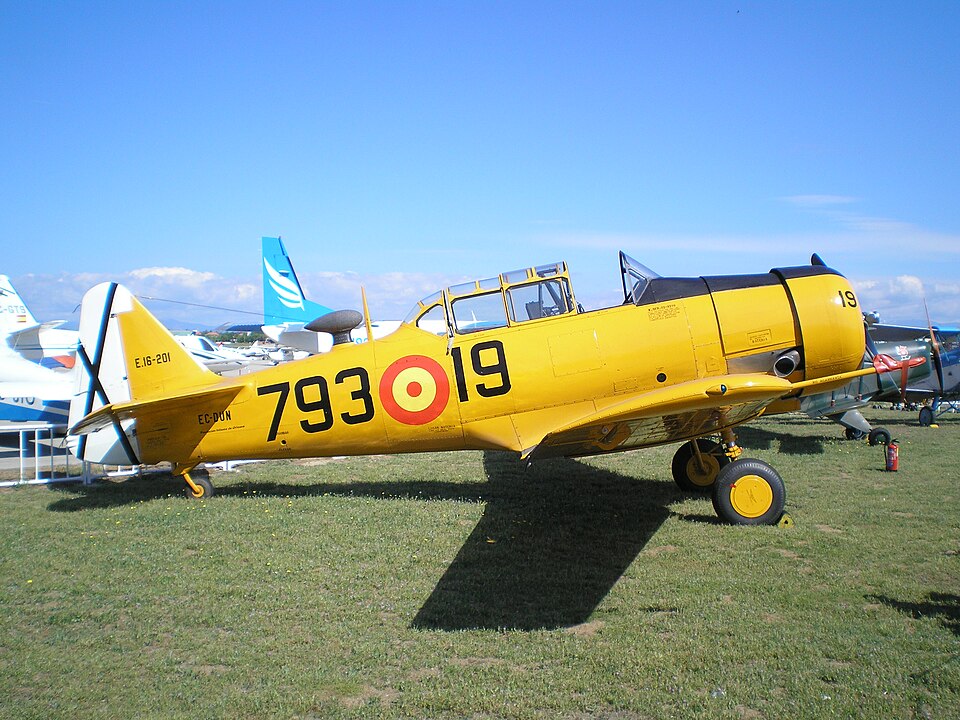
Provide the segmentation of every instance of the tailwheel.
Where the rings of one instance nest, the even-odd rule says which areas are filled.
[[[752,459],[740,459],[721,469],[714,488],[713,503],[718,516],[723,520],[732,524],[749,525],[776,524],[783,514],[786,494],[783,480],[773,468],[760,460]]]
[[[711,491],[721,469],[731,462],[720,444],[707,438],[699,438],[683,444],[678,449],[672,461],[672,471],[675,482],[683,491],[703,493]]]
[[[183,476],[187,484],[186,491],[187,498],[198,499],[205,499],[211,497],[214,493],[214,488],[208,477],[204,476],[199,476],[192,479],[189,473],[184,473]]]
[[[919,411],[918,421],[920,426],[924,427],[928,427],[934,423],[934,414],[932,409],[927,406],[923,406]]]

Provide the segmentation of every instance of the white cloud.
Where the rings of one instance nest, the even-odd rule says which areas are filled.
[[[412,273],[392,272],[377,274],[365,274],[352,272],[297,273],[309,299],[336,309],[345,308],[361,309],[361,286],[365,290],[371,314],[377,320],[402,319],[418,300],[441,289],[472,278],[447,274],[418,272]]]
[[[75,325],[79,317],[77,309],[85,292],[96,284],[109,281],[121,283],[129,287],[162,322],[173,329],[217,326],[224,323],[256,323],[262,319],[262,297],[259,284],[248,279],[226,279],[213,273],[180,268],[142,268],[118,275],[95,273],[60,274],[56,276],[31,274],[14,278],[15,285],[38,320],[65,320]]]
[[[892,218],[870,215],[839,207],[857,202],[857,198],[843,196],[821,195],[800,195],[782,199],[824,219],[834,228],[820,236],[828,240],[829,246],[846,247],[878,253],[946,254],[951,255],[960,255],[960,236],[952,234],[933,231],[912,223]]]
[[[897,277],[857,279],[851,280],[864,311],[878,311],[884,323],[922,326],[926,324],[925,301],[933,323],[956,326],[960,317],[960,281],[936,281],[924,283],[920,278],[910,275],[901,275]]]
[[[151,267],[132,270],[128,273],[130,277],[141,280],[155,279],[165,283],[183,285],[191,287],[197,287],[218,277],[213,273],[197,271],[181,267]]]

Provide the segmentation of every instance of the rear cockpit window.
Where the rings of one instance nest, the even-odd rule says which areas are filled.
[[[530,284],[511,287],[507,292],[511,316],[513,322],[520,322],[565,314],[573,308],[568,287],[566,281],[559,279],[553,279]]]
[[[452,306],[455,327],[457,332],[462,333],[473,332],[507,326],[507,319],[502,294],[497,292],[466,297],[453,301]]]

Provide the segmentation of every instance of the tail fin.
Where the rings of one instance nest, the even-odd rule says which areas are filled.
[[[289,257],[280,238],[262,237],[263,286],[264,306],[264,325],[277,325],[290,322],[306,324],[320,316],[331,312],[330,308],[306,299]]]
[[[37,322],[18,293],[13,287],[8,276],[0,274],[0,335],[6,338],[24,329],[36,326]]]
[[[81,306],[76,388],[70,407],[69,423],[73,428],[93,413],[107,406],[147,400],[198,390],[218,383],[222,379],[200,365],[125,287],[112,283],[103,283],[89,290],[84,297]],[[140,455],[133,420],[114,417],[107,426],[79,437],[71,436],[71,448],[79,459],[109,464],[140,464]]]

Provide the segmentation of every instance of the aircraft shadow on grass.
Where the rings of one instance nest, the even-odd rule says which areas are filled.
[[[451,630],[508,628],[526,630],[566,627],[584,623],[671,513],[667,506],[682,495],[672,483],[632,478],[563,458],[533,466],[525,471],[515,456],[505,453],[485,453],[484,466],[491,492],[481,519],[412,622],[415,628]]]
[[[764,427],[741,425],[736,428],[737,441],[744,449],[745,455],[749,456],[751,449],[777,449],[784,454],[797,455],[823,454],[825,452],[823,442],[825,438],[818,436],[811,436],[795,435],[788,432],[776,432]],[[810,420],[805,418],[796,424],[809,428]],[[785,418],[779,422],[787,425],[792,424],[792,420]]]
[[[330,494],[390,499],[399,497],[485,502],[482,517],[413,620],[412,627],[437,630],[494,629],[536,630],[569,627],[585,622],[666,519],[673,514],[667,506],[685,496],[670,482],[630,477],[565,458],[544,461],[526,469],[513,453],[485,452],[482,462],[488,481],[474,484],[421,481],[291,484],[264,482],[218,488],[218,495],[236,496],[255,488],[257,495],[288,497]],[[109,507],[166,497],[174,484],[155,478],[135,479],[113,486],[58,488],[76,495],[50,503],[50,511],[66,512]]]
[[[949,593],[930,592],[924,602],[913,603],[896,600],[885,596],[869,595],[867,599],[895,609],[916,619],[927,618],[934,618],[955,635],[960,637],[960,596]]]

